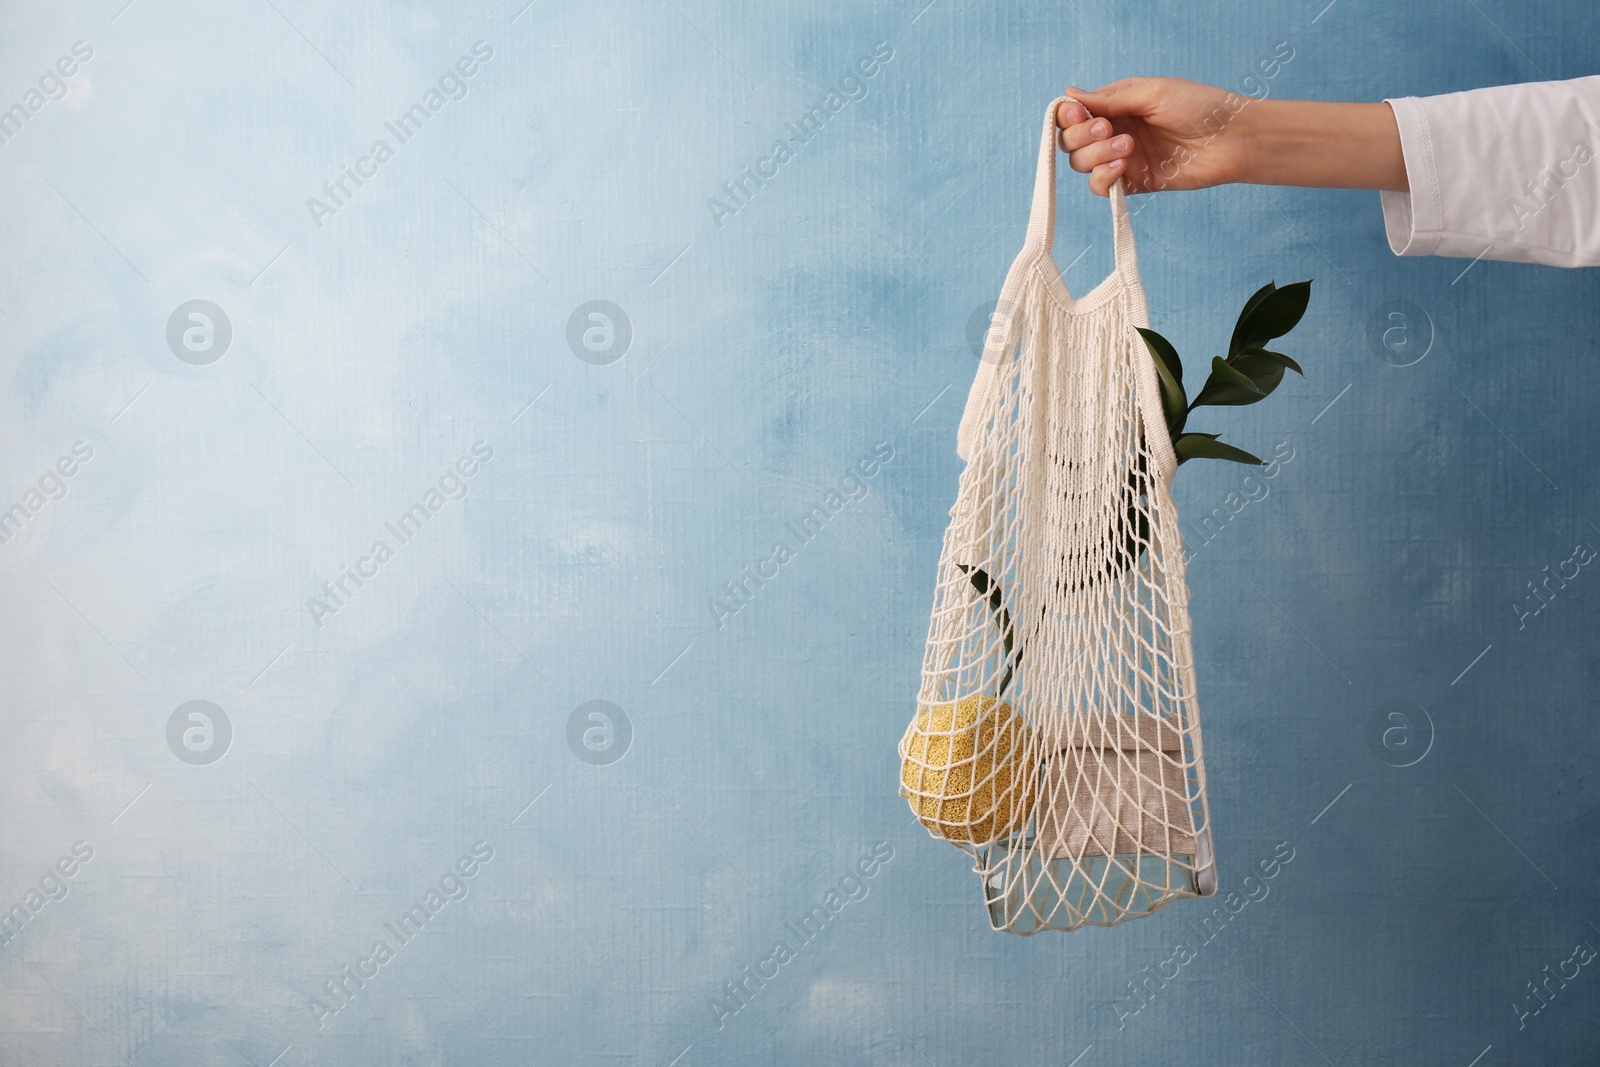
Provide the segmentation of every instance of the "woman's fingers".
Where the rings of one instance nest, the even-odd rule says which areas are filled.
[[[1085,146],[1070,153],[1069,160],[1073,169],[1081,173],[1090,173],[1100,166],[1114,162],[1120,162],[1132,151],[1132,140],[1129,135],[1120,134],[1113,137],[1093,141]]]
[[[1111,83],[1097,90],[1089,91],[1068,87],[1065,94],[1079,101],[1093,114],[1110,118],[1147,115],[1162,91],[1162,86],[1172,79],[1154,78],[1130,78]]]
[[[1110,121],[1102,118],[1094,118],[1067,126],[1061,130],[1060,143],[1064,151],[1074,152],[1095,142],[1110,137],[1113,131]]]
[[[1097,166],[1092,171],[1090,176],[1089,185],[1091,192],[1099,196],[1109,196],[1109,190],[1118,178],[1122,177],[1126,169],[1126,162],[1122,159],[1115,159],[1108,163]]]
[[[1056,124],[1059,128],[1064,129],[1072,125],[1086,121],[1087,114],[1081,106],[1069,100],[1064,102],[1058,107],[1056,115]]]

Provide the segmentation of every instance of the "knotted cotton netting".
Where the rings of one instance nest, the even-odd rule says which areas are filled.
[[[1115,923],[1151,912],[1176,899],[1215,891],[1181,537],[1169,485],[1177,463],[1160,408],[1156,370],[1134,327],[1149,325],[1121,181],[1111,191],[1116,267],[1112,275],[1081,300],[1070,297],[1051,253],[1055,216],[1054,117],[1059,98],[1046,113],[1028,238],[1006,280],[960,429],[958,451],[966,461],[941,553],[916,715],[901,742],[902,792],[925,827],[973,856],[995,928],[1021,933]]]

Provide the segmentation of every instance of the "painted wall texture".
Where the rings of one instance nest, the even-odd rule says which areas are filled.
[[[1187,352],[1221,347],[1243,297],[1267,280],[1317,279],[1291,350],[1307,368],[1262,406],[1208,415],[1206,429],[1281,461],[1269,479],[1237,465],[1194,463],[1179,473],[1221,885],[1234,910],[1189,901],[1120,928],[1018,939],[988,931],[979,887],[960,853],[927,837],[897,793],[897,741],[912,711],[938,546],[959,473],[953,440],[985,312],[1023,238],[1041,108],[1064,86],[1166,72],[1261,96],[1368,100],[1597,71],[1592,9],[1584,3],[1038,3],[393,2],[101,0],[3,6],[0,53],[0,639],[6,771],[0,778],[0,1065],[786,1064],[1579,1064],[1600,1061],[1600,882],[1597,878],[1600,512],[1593,433],[1600,306],[1593,272],[1391,256],[1375,195],[1237,187],[1134,201],[1153,324]],[[1076,293],[1110,270],[1109,210],[1065,175],[1057,254]]]

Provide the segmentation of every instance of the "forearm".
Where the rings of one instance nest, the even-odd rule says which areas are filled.
[[[1409,190],[1397,123],[1388,103],[1330,103],[1271,99],[1251,102],[1236,115],[1230,134],[1238,137],[1238,159],[1236,180],[1258,184],[1333,188],[1355,188],[1404,191]]]

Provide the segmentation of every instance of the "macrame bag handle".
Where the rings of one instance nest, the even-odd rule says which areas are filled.
[[[1055,119],[1059,106],[1069,102],[1079,104],[1090,120],[1094,117],[1083,104],[1063,94],[1050,104],[1044,119],[1026,246],[1035,248],[1045,255],[1051,255],[1056,218],[1056,174],[1057,130]],[[1131,226],[1127,212],[1124,180],[1119,177],[1111,186],[1109,197],[1113,224],[1116,271],[1126,280],[1137,277],[1137,266]]]
[[[1056,218],[1056,114],[1063,102],[1082,103],[1064,95],[1055,98],[1046,110],[1043,121],[1029,225],[1023,248],[1008,273],[997,304],[996,319],[987,333],[981,362],[958,432],[957,453],[964,460],[971,460],[997,369],[1016,342],[1015,329],[1020,300],[1029,272],[1041,259],[1053,263],[1053,240]],[[1136,326],[1149,325],[1142,287],[1138,284],[1138,266],[1123,178],[1118,178],[1110,188],[1109,196],[1113,226],[1115,275],[1128,292]],[[1169,483],[1177,465],[1170,441],[1162,431],[1154,444],[1162,480]],[[1141,381],[1141,390],[1156,395],[1154,381]],[[1159,417],[1159,404],[1146,415]]]
[[[1059,106],[1074,99],[1060,95],[1049,105],[1044,118],[1029,225],[1023,248],[1007,275],[998,305],[1005,319],[988,332],[983,357],[985,369],[999,363],[1012,341],[1012,325],[1017,299],[1021,296],[1026,270],[1039,258],[1051,259],[1056,218],[1056,133],[1055,116]],[[1133,283],[1137,292],[1137,257],[1128,213],[1123,179],[1118,178],[1111,187],[1109,196],[1113,223],[1115,271],[1124,283]],[[1142,292],[1138,293],[1142,311]]]

